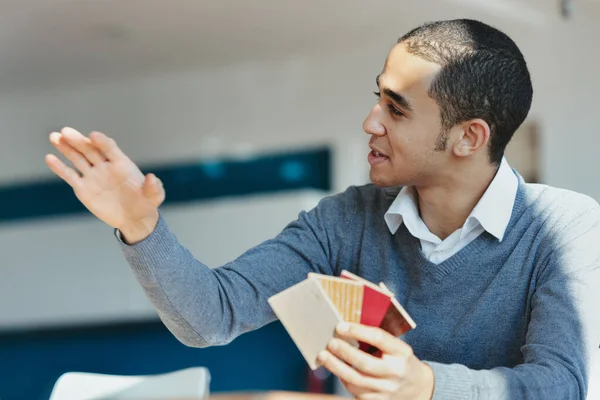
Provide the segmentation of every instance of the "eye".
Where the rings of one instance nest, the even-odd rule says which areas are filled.
[[[391,104],[389,104],[388,107],[391,113],[396,116],[401,117],[405,116],[404,115],[404,113],[399,110]]]
[[[403,112],[398,109],[392,104],[391,103],[387,105],[391,113],[395,116],[400,117],[404,117],[405,115]],[[377,91],[374,92],[374,94],[377,98],[381,98],[381,93]]]

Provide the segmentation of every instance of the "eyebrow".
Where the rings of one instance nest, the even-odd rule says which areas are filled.
[[[406,98],[400,94],[388,88],[384,88],[382,91],[396,103],[401,106],[401,107],[407,111],[412,112],[413,108]],[[376,78],[376,83],[379,88],[380,86],[380,76],[379,74]]]

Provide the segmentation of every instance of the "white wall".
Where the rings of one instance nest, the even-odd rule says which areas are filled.
[[[355,35],[328,52],[312,51],[283,54],[276,59],[148,77],[127,81],[0,97],[0,128],[3,134],[0,149],[0,184],[24,181],[50,175],[43,161],[44,154],[52,150],[47,141],[47,133],[66,124],[85,131],[99,129],[114,137],[135,161],[144,164],[231,154],[239,155],[309,145],[329,143],[335,147],[335,191],[342,190],[350,184],[366,182],[367,137],[360,127],[373,102],[374,78],[380,71],[388,50],[403,32],[426,20],[464,16],[459,10],[440,3],[433,7],[414,1],[408,12],[400,18],[398,26],[387,25]],[[124,265],[115,266],[119,259],[109,231],[87,217],[71,219],[64,234],[62,248],[47,249],[43,239],[58,229],[47,224],[53,221],[0,226],[0,246],[2,279],[0,289],[7,300],[15,295],[19,302],[0,305],[0,325],[55,322],[61,313],[64,318],[80,320],[92,306],[102,315],[122,317],[149,310],[131,286],[132,280]],[[596,154],[600,141],[597,131],[596,94],[600,92],[598,76],[600,27],[598,7],[581,8],[572,22],[564,22],[554,15],[554,4],[548,2],[546,25],[541,29],[472,13],[510,33],[525,52],[534,78],[535,96],[531,117],[540,120],[543,130],[543,179],[547,183],[580,191],[600,199],[600,188],[594,172],[600,170],[600,158]],[[203,246],[202,228],[191,233],[184,222],[178,227],[193,247],[197,244],[199,259],[221,261],[223,256],[236,256],[249,243],[240,237],[231,248],[212,253]],[[282,211],[277,221],[260,234],[267,237],[280,229],[284,220],[292,219],[305,204],[294,203]],[[92,292],[97,296],[79,304],[77,288],[100,276],[104,286]],[[111,265],[95,260],[87,265],[64,265],[95,253],[100,248],[110,255]],[[186,207],[172,211],[185,216],[194,215]],[[13,249],[31,252],[25,267],[21,253]],[[76,240],[76,245],[68,246],[69,240]],[[74,258],[63,258],[66,251]]]
[[[211,70],[202,70],[155,77],[47,92],[0,99],[0,128],[6,133],[5,146],[0,147],[0,182],[7,183],[51,175],[43,162],[44,153],[52,150],[46,136],[51,130],[70,125],[87,133],[93,129],[101,130],[115,138],[130,157],[140,164],[167,162],[176,159],[197,159],[210,156],[261,153],[301,146],[329,144],[345,149],[338,155],[348,161],[352,149],[362,146],[355,155],[360,155],[360,161],[338,164],[336,182],[349,174],[348,169],[366,171],[367,137],[360,129],[373,98],[368,89],[373,90],[374,69],[367,70],[368,81],[362,80],[363,91],[358,92],[350,83],[355,79],[355,69],[339,69],[356,62],[354,56],[327,57],[317,54],[289,56],[281,60],[242,64]],[[340,188],[352,181],[348,179]]]
[[[39,325],[50,326],[65,324],[149,318],[157,316],[125,261],[112,230],[91,216],[84,215],[70,218],[55,218],[10,225],[0,229],[0,241],[2,248],[0,290],[3,300],[0,304],[0,329],[35,326]],[[196,203],[175,207],[165,207],[163,214],[181,243],[210,267],[222,265],[247,249],[277,234],[300,210],[313,208],[324,193],[316,191],[304,190],[286,194],[249,196],[242,198]],[[264,215],[269,215],[269,221],[265,221]]]

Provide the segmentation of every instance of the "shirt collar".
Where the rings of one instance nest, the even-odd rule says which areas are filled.
[[[429,231],[427,227],[420,217],[416,195],[414,187],[406,186],[402,188],[384,216],[385,221],[392,234],[396,233],[403,222],[411,234],[416,237],[434,242],[440,241],[437,237]]]
[[[465,222],[462,236],[472,230],[479,224],[488,232],[501,241],[502,240],[511,217],[518,186],[518,179],[504,157],[495,176],[482,197]],[[414,187],[403,187],[383,217],[391,233],[395,234],[403,222],[409,231],[414,235],[412,230],[420,230],[422,240],[422,232],[425,225],[420,216],[416,199]],[[429,232],[431,236],[430,241],[439,242],[438,238]]]
[[[503,238],[511,217],[518,188],[518,179],[514,172],[509,165],[505,158],[503,158],[497,173],[486,191],[467,219],[466,223],[471,224],[470,219],[475,220],[488,232],[501,241]]]

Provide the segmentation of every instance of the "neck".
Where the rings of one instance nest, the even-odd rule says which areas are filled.
[[[420,213],[422,219],[430,231],[442,240],[463,226],[466,220],[489,186],[498,170],[496,166],[489,165],[485,167],[466,167],[455,169],[453,175],[446,175],[436,184],[419,186],[415,186],[417,194]]]

